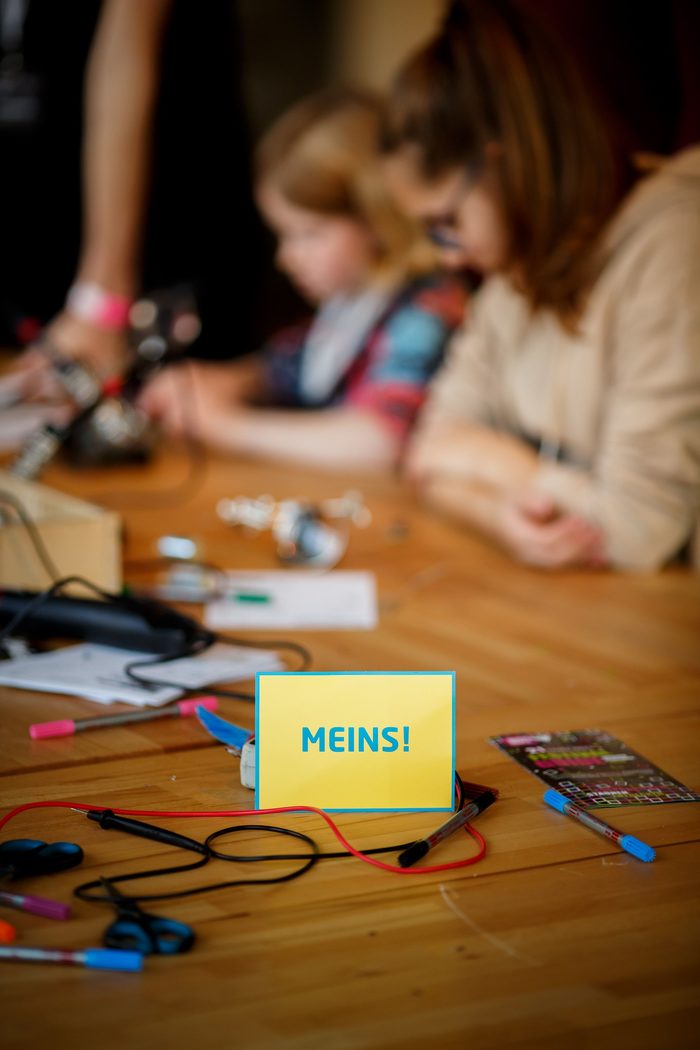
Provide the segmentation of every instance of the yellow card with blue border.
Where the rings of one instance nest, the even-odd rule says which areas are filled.
[[[455,761],[455,674],[449,671],[407,672],[370,672],[259,672],[256,677],[256,808],[265,809],[281,806],[308,805],[331,811],[452,811]]]

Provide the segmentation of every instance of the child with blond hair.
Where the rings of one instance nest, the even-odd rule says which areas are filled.
[[[145,389],[141,404],[170,434],[187,435],[225,452],[325,468],[382,468],[395,464],[424,399],[427,384],[441,360],[447,339],[462,318],[466,296],[459,280],[436,272],[436,256],[413,222],[398,211],[385,188],[378,152],[382,108],[376,99],[365,94],[344,90],[321,93],[301,102],[280,118],[263,138],[256,155],[256,199],[263,217],[278,239],[276,263],[317,310],[309,322],[283,332],[260,351],[230,363],[189,363],[165,370]]]

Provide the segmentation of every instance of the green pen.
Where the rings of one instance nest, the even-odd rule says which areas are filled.
[[[234,592],[227,595],[228,600],[247,603],[268,603],[272,600],[270,594],[250,592]]]

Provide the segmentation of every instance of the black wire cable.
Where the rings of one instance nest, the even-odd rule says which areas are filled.
[[[212,891],[246,885],[269,884],[291,881],[303,875],[320,860],[347,858],[354,855],[346,851],[322,853],[316,842],[309,836],[294,830],[271,825],[256,825],[247,824],[223,828],[211,834],[204,842],[208,850],[207,855],[192,864],[134,872],[108,878],[110,884],[115,885],[124,882],[169,875],[202,867],[212,858],[228,862],[249,863],[260,863],[276,861],[302,861],[301,867],[283,875],[260,879],[245,879],[229,880],[184,890],[161,894],[146,894],[130,895],[129,899],[139,903],[178,899]],[[306,854],[275,854],[245,855],[227,854],[209,848],[209,842],[228,832],[261,831],[296,838],[307,843],[312,851]],[[94,894],[89,891],[102,885],[101,879],[79,885],[72,893],[81,900],[110,903],[110,898],[103,894]],[[367,855],[402,851],[414,843],[410,842],[372,848],[364,851]]]
[[[304,672],[311,664],[311,655],[309,650],[301,644],[282,639],[262,640],[250,640],[222,635],[210,632],[203,632],[202,639],[186,649],[174,653],[145,660],[133,661],[125,666],[124,672],[131,680],[144,687],[164,686],[182,689],[186,692],[192,692],[192,687],[168,680],[142,676],[135,673],[135,669],[156,666],[186,657],[195,656],[212,645],[215,641],[233,646],[265,649],[286,650],[295,653],[300,657],[301,663],[296,672]],[[207,694],[219,697],[251,701],[255,700],[254,694],[235,690],[229,690],[207,686]]]
[[[189,686],[176,684],[169,680],[161,680],[150,677],[142,677],[134,672],[133,668],[147,668],[173,662],[179,659],[197,656],[211,646],[212,642],[211,638],[203,634],[201,638],[196,639],[185,647],[172,653],[163,654],[133,661],[125,665],[124,672],[126,676],[143,687],[152,689],[161,686],[168,686],[186,691],[190,690]]]
[[[173,866],[149,870],[145,872],[134,872],[108,878],[109,883],[113,885],[141,878],[150,878],[194,870],[205,866],[209,861],[210,857],[208,853],[202,856],[197,860],[185,865]],[[73,894],[80,899],[88,901],[103,902],[108,902],[112,899],[107,895],[102,894],[98,895],[88,893],[87,891],[104,885],[100,878],[82,884],[73,890]],[[134,896],[129,899],[136,901],[157,899],[161,898],[149,896]],[[182,895],[189,895],[191,891],[185,891]]]
[[[291,881],[306,873],[320,860],[349,858],[354,855],[347,851],[322,852],[313,838],[301,832],[268,824],[244,824],[226,827],[212,832],[202,843],[203,857],[189,864],[128,873],[108,878],[109,883],[115,886],[119,883],[168,875],[197,869],[206,865],[210,859],[240,863],[261,863],[275,861],[302,861],[300,867],[284,875],[261,879],[240,879],[221,882],[163,894],[142,894],[130,896],[129,899],[137,903],[179,899],[216,890],[246,885],[271,884]],[[304,854],[265,854],[249,855],[229,854],[213,848],[211,843],[226,834],[234,834],[248,831],[258,831],[295,838],[306,843],[312,852]],[[105,903],[113,902],[109,895],[89,893],[95,888],[104,887],[101,878],[79,885],[72,893],[81,900]],[[413,845],[412,841],[363,850],[366,856],[394,852],[399,853]],[[459,774],[455,770],[455,790],[457,809],[462,809],[465,803],[464,784]]]
[[[211,856],[217,859],[239,862],[258,862],[268,860],[283,861],[304,859],[305,854],[282,854],[244,855],[228,854],[211,848],[210,843],[217,838],[228,833],[251,830],[272,830],[270,825],[238,825],[220,829],[210,834],[205,841]],[[362,851],[366,854],[378,854],[402,851],[414,843],[410,842],[380,847],[375,847]],[[317,859],[337,859],[355,856],[347,851],[336,851],[334,852],[318,852]]]
[[[260,879],[247,879],[229,880],[165,894],[135,895],[128,898],[136,903],[177,899],[211,891],[251,884],[270,884],[291,881],[299,877],[315,865],[322,856],[316,842],[309,836],[295,830],[269,825],[242,825],[221,830],[212,834],[216,836],[231,831],[260,830],[301,840],[309,845],[311,853],[298,855],[293,859],[300,859],[304,862],[296,869],[283,875]],[[135,872],[109,878],[108,881],[115,886],[119,883],[165,875],[197,869],[206,865],[214,854],[209,849],[210,835],[204,844],[207,852],[198,860],[186,865]],[[103,885],[100,878],[80,885],[72,893],[81,900],[110,903],[110,897],[103,894],[93,894],[88,891]],[[276,855],[272,854],[246,858],[254,862],[259,862],[280,859],[286,859],[285,855]],[[222,856],[217,859],[234,861],[239,858]]]
[[[235,646],[268,649],[283,649],[297,654],[301,660],[301,665],[296,671],[303,672],[311,665],[311,655],[309,650],[301,644],[284,639],[250,640],[232,636],[227,636],[215,633],[213,638],[218,642]]]
[[[12,508],[26,531],[39,560],[50,579],[55,583],[60,577],[60,573],[52,559],[34,522],[22,502],[13,494],[5,490],[0,490],[0,503],[4,503]]]

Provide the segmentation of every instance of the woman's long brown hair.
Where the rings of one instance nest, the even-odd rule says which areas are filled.
[[[568,328],[574,328],[601,264],[601,232],[629,186],[630,170],[623,142],[612,119],[583,80],[571,57],[536,21],[507,0],[453,0],[438,36],[416,54],[398,75],[389,98],[383,134],[383,149],[390,153],[409,145],[416,147],[423,175],[428,180],[460,167],[476,180],[487,173],[498,197],[509,238],[508,269],[514,269],[533,308],[550,307]]]

